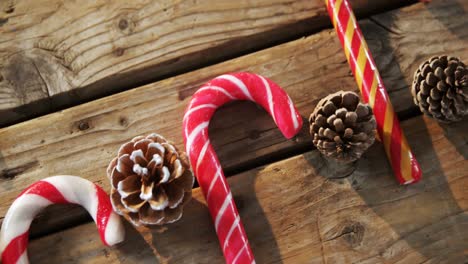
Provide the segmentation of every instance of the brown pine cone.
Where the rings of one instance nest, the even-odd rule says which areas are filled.
[[[344,162],[351,162],[356,160],[374,143],[376,124],[371,108],[367,105],[359,102],[359,96],[352,92],[340,91],[321,99],[309,119],[310,125],[310,132],[313,137],[313,143],[321,153],[336,160]]]
[[[444,56],[433,57],[421,64],[415,74],[411,90],[415,104],[419,106],[420,110],[424,113],[442,122],[453,122],[461,120],[464,116],[468,115],[468,70],[464,63],[457,58]]]
[[[134,138],[129,142],[122,145],[118,151],[118,155],[109,165],[107,172],[111,182],[111,200],[114,210],[119,214],[124,216],[135,225],[160,225],[177,221],[182,215],[184,204],[190,200],[194,181],[194,177],[190,169],[188,160],[185,153],[181,152],[170,142],[158,134],[152,134],[146,137],[139,136]]]

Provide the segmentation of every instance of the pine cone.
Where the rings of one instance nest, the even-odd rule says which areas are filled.
[[[419,106],[420,110],[424,113],[442,122],[453,122],[461,120],[464,116],[468,114],[468,70],[463,62],[454,57],[440,56],[433,57],[421,64],[415,74],[411,90],[415,104]]]
[[[111,182],[111,200],[114,210],[119,214],[124,216],[135,225],[158,225],[175,222],[182,216],[183,205],[190,200],[194,181],[194,176],[189,168],[189,164],[185,153],[181,152],[170,142],[158,134],[152,134],[146,137],[136,137],[129,142],[122,145],[118,151],[118,155],[109,165],[107,172]]]
[[[352,92],[339,91],[320,100],[309,119],[310,125],[310,132],[313,136],[313,143],[321,153],[336,160],[344,162],[351,162],[357,160],[373,143],[375,139],[375,133],[376,123],[371,108],[367,105],[359,102],[359,96]]]

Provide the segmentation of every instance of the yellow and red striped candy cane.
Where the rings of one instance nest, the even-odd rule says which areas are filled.
[[[408,184],[416,182],[421,179],[421,171],[419,165],[412,152],[403,133],[398,120],[391,103],[366,42],[358,25],[348,0],[325,0],[329,15],[344,49],[344,51],[361,93],[363,101],[369,104],[372,108],[376,119],[378,132],[380,137],[383,141],[386,153],[393,168],[396,177],[400,184]]]

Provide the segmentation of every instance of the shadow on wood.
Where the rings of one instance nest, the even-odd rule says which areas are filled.
[[[273,120],[262,107],[252,102],[245,102],[234,102],[222,107],[213,117],[210,126],[210,131],[215,129],[219,131],[229,130],[232,136],[227,144],[221,145],[218,143],[226,140],[219,140],[223,133],[218,133],[210,139],[216,152],[221,148],[228,149],[234,142],[237,148],[243,145],[247,149],[252,148],[261,156],[262,148],[270,146],[269,140],[257,140],[263,132],[268,134],[272,137],[283,137],[280,131],[274,125],[274,129],[264,129],[272,127]],[[244,182],[239,182],[238,177],[233,177],[230,185],[236,205],[244,225],[255,258],[258,263],[267,263],[273,259],[277,263],[282,263],[282,258],[274,235],[270,224],[256,195],[255,185],[258,173],[244,178]],[[274,155],[265,157],[248,162],[240,166],[244,169],[255,167],[271,162],[279,155],[291,155],[288,151],[283,149]],[[243,116],[247,119],[255,117],[252,121],[249,126],[254,128],[239,126],[231,122],[227,122],[218,114],[223,110],[223,115],[229,112],[229,116]],[[255,131],[255,133],[250,132],[248,136],[243,135],[249,131]],[[238,137],[247,140],[239,141]],[[238,159],[244,159],[245,157],[238,156]],[[266,122],[254,122],[259,120],[263,120]],[[260,115],[268,118],[258,118]],[[228,171],[229,175],[234,172]]]
[[[460,122],[451,124],[438,124],[444,131],[444,136],[456,147],[458,152],[466,159],[468,159],[468,118]]]
[[[218,239],[216,235],[213,223],[206,205],[196,199],[192,199],[184,208],[184,213],[186,216],[176,223],[157,229],[150,230],[151,234],[147,240],[152,245],[154,253],[162,263],[222,263],[224,259]],[[252,250],[258,263],[266,263],[270,260],[274,259],[278,263],[282,263],[281,256],[268,220],[263,211],[261,206],[255,196],[255,182],[256,176],[242,178],[249,180],[236,184],[231,184],[233,196],[246,231],[247,235],[250,239]],[[132,253],[122,254],[125,256],[134,255],[133,251]],[[203,255],[194,252],[207,252]],[[184,234],[182,236],[173,234]],[[247,204],[243,201],[249,201]]]
[[[468,259],[466,248],[468,241],[468,233],[463,231],[468,223],[468,215],[465,208],[461,208],[454,195],[462,195],[447,181],[454,180],[452,175],[446,175],[447,168],[441,167],[441,151],[436,151],[433,144],[439,143],[430,137],[429,129],[434,130],[435,121],[425,121],[421,118],[415,118],[403,125],[407,132],[410,125],[419,128],[411,130],[413,134],[405,134],[420,164],[424,164],[422,182],[409,186],[397,186],[395,179],[383,179],[382,168],[389,168],[389,164],[383,164],[380,156],[384,156],[383,147],[380,143],[375,144],[369,152],[358,163],[358,170],[347,179],[366,204],[359,209],[346,209],[337,215],[349,213],[341,216],[347,221],[340,236],[347,242],[338,245],[345,246],[346,250],[355,251],[367,256],[359,262],[374,263],[380,261],[414,263],[430,260],[434,262],[465,263]],[[381,40],[382,47],[369,47],[372,49],[387,49],[388,57],[379,57],[375,59],[379,68],[392,67],[392,70],[385,69],[385,73],[391,72],[391,80],[383,76],[386,85],[401,87],[401,93],[410,94],[410,82],[413,70],[398,64],[399,49],[392,46],[392,42],[395,37],[404,36],[406,28],[403,21],[395,21],[397,10],[379,16],[379,20],[370,18],[376,25],[385,29],[385,33],[378,36]],[[436,1],[427,5],[430,12],[459,38],[466,38],[466,30],[460,30],[450,17],[461,14],[461,19],[466,11],[455,1],[449,1],[451,5],[458,5],[458,8],[445,7],[446,2]],[[444,128],[446,137],[466,160],[466,130],[461,125]],[[409,108],[409,111],[399,113],[401,119],[420,114],[418,110]],[[374,213],[383,221],[365,222]],[[363,236],[380,246],[364,245]],[[363,178],[359,171],[367,171],[364,175],[371,175],[375,171],[375,178]],[[437,27],[437,20],[429,20],[431,24],[426,26]],[[365,254],[361,252],[364,248],[371,251]],[[363,31],[374,32],[364,28]],[[429,52],[437,52],[436,48]],[[371,249],[378,249],[374,253]],[[464,21],[460,19],[462,26]]]
[[[351,188],[345,188],[331,194],[324,189],[323,199],[329,201],[318,208],[317,220],[323,251],[324,262],[339,263],[418,263],[430,260],[435,263],[466,263],[468,258],[466,254],[468,217],[467,208],[462,197],[466,196],[464,170],[460,165],[467,161],[454,157],[445,157],[443,153],[450,153],[449,149],[441,149],[441,145],[446,148],[462,148],[466,143],[459,141],[455,143],[458,147],[440,143],[438,138],[431,138],[428,130],[440,129],[436,123],[429,119],[415,118],[409,122],[405,121],[403,127],[410,131],[409,126],[415,127],[407,137],[420,164],[422,164],[423,178],[421,182],[408,186],[399,186],[393,176],[393,172],[386,158],[382,143],[376,142],[357,163],[355,172],[346,179],[330,179],[330,171],[318,152],[311,152],[304,155],[317,174],[336,185],[342,185],[344,180]],[[447,160],[452,159],[454,168],[447,168]],[[444,160],[445,168],[441,166],[440,159]],[[436,151],[433,144],[438,144]]]
[[[115,246],[115,251],[116,256],[120,263],[160,263],[160,262],[153,252],[154,252],[153,248],[147,243],[142,235],[137,231],[133,225],[123,219],[125,227],[125,239],[122,243]]]
[[[461,263],[462,258],[466,261],[468,256],[461,256],[468,242],[468,235],[463,226],[468,224],[468,213],[461,208],[454,197],[446,175],[433,146],[436,142],[432,141],[427,130],[426,124],[419,118],[410,124],[427,132],[419,133],[417,138],[407,135],[410,144],[419,162],[427,167],[422,167],[423,177],[421,182],[408,186],[397,186],[395,179],[381,179],[382,175],[376,173],[375,178],[369,179],[363,179],[357,174],[349,179],[353,187],[365,202],[368,207],[385,222],[381,224],[388,224],[398,237],[394,242],[394,234],[379,234],[390,239],[385,246],[380,247],[384,252],[376,252],[378,257],[382,256],[395,262],[403,260],[407,263],[416,263],[420,257],[414,252],[410,252],[405,249],[409,246],[424,257],[435,262],[444,261],[448,263]],[[378,156],[384,155],[383,151],[377,155],[373,150],[360,165],[361,169],[371,168],[376,166],[379,162]],[[382,144],[375,144],[379,149],[383,150]],[[378,166],[388,167],[390,165],[380,164]],[[430,168],[427,164],[431,164]],[[376,172],[380,171],[376,168]]]
[[[411,130],[414,134],[405,134],[420,164],[427,164],[423,169],[423,178],[421,182],[410,186],[397,186],[393,183],[386,181],[389,185],[379,186],[377,180],[371,179],[359,179],[359,174],[354,175],[349,179],[352,185],[366,203],[369,208],[390,226],[398,236],[397,240],[380,247],[386,249],[368,258],[373,261],[381,258],[393,262],[402,261],[412,263],[419,261],[421,256],[404,249],[409,246],[422,255],[424,259],[436,262],[459,263],[468,261],[468,257],[464,251],[468,241],[468,235],[461,226],[468,225],[468,215],[465,208],[461,208],[455,197],[457,191],[448,180],[454,180],[452,175],[446,175],[447,168],[442,168],[440,160],[441,151],[436,151],[434,145],[438,142],[430,137],[429,129],[433,130],[437,123],[432,120],[426,122],[421,118],[415,118],[411,122],[404,124],[409,132],[408,125],[419,128]],[[379,19],[371,18],[375,24],[385,29],[384,34],[379,35],[383,48],[387,49],[388,58],[376,58],[376,62],[379,68],[389,62],[394,71],[384,70],[391,73],[393,80],[389,80],[383,75],[384,81],[387,85],[397,85],[402,87],[400,92],[409,94],[412,77],[414,70],[398,63],[399,49],[392,44],[395,37],[404,37],[410,33],[404,21],[397,14],[398,10],[379,15]],[[437,36],[438,39],[446,37],[456,42],[467,38],[467,31],[463,30],[466,19],[464,7],[456,1],[435,1],[425,6],[436,20],[424,20],[422,28],[432,28],[437,30],[441,23],[456,37],[448,36]],[[448,126],[442,126],[445,136],[466,160],[467,156],[466,139],[466,125],[460,124]],[[399,114],[400,119],[419,114],[418,109],[411,110]],[[430,53],[426,58],[418,58],[422,60],[438,54],[438,49],[442,48],[439,44],[439,48],[427,49]],[[373,156],[367,155],[370,165],[379,161]],[[426,40],[433,45],[439,42],[435,39]],[[461,18],[454,23],[453,17]],[[417,137],[411,136],[418,132]],[[457,176],[463,175],[460,171]],[[451,239],[444,240],[445,236]]]
[[[242,187],[242,195],[236,194],[237,193],[241,193],[238,187],[233,188],[233,193],[235,201],[242,219],[243,214],[244,215],[248,216],[248,219],[244,218],[243,221],[246,233],[249,238],[254,256],[257,263],[270,263],[274,262],[279,264],[283,263],[282,258],[276,239],[275,234],[273,233],[271,225],[257,196],[256,188],[256,184],[258,173],[246,178],[248,180],[247,184]],[[241,186],[239,183],[234,186]],[[247,203],[243,201],[249,201]]]
[[[464,6],[460,2],[465,0],[452,0],[450,1],[437,1],[426,4],[427,9],[430,11],[433,16],[433,18],[442,23],[450,32],[456,36],[461,40],[468,40],[468,32],[463,22],[468,21],[468,14]],[[454,21],[453,17],[459,18]]]

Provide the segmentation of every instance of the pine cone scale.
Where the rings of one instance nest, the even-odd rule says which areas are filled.
[[[134,150],[134,146],[133,148],[134,142],[128,142],[124,144],[119,148],[118,153],[118,157],[119,157],[125,154],[130,153]]]
[[[123,174],[122,174],[114,167],[111,173],[108,173],[109,177],[110,177],[112,188],[117,189],[118,187],[119,182],[125,179],[127,177]],[[112,177],[109,176],[111,176],[112,174]]]
[[[141,185],[140,189],[140,199],[143,200],[148,201],[153,198],[153,196],[154,182],[151,182],[147,183],[139,184]]]
[[[138,175],[132,175],[125,177],[123,180],[119,181],[117,185],[117,189],[121,195],[122,196],[128,196],[128,195],[136,193],[140,191],[142,185]],[[123,174],[118,174],[121,175]]]
[[[136,174],[137,173],[135,170],[135,165],[139,165],[140,168],[144,168],[147,166],[148,162],[143,153],[143,149],[133,150],[130,156],[130,160],[133,161],[134,165],[133,166],[133,170]]]
[[[138,212],[139,208],[141,208],[145,203],[145,201],[142,201],[139,196],[139,193],[134,193],[122,198],[121,197],[121,201],[122,205],[126,207],[130,212]]]
[[[174,184],[171,184],[167,186],[165,190],[169,198],[168,204],[169,208],[174,208],[176,207],[182,202],[184,194],[184,189]]]
[[[118,159],[116,168],[117,168],[118,171],[123,174],[132,174],[133,172],[133,162],[130,158],[130,155],[128,154],[124,154]]]
[[[164,217],[164,221],[166,221],[166,223],[172,223],[179,220],[181,218],[182,214],[182,210],[180,207],[176,207],[178,208],[170,209],[166,210],[165,213]]]
[[[121,201],[121,197],[117,190],[112,188],[110,198],[111,196],[111,201],[114,211],[115,211],[119,214],[122,215],[128,211],[122,203]]]
[[[164,189],[162,188],[156,188],[153,190],[153,194],[151,198],[151,199],[148,200],[148,202],[150,206],[153,210],[164,210],[167,206],[169,202],[169,199]]]
[[[176,184],[182,188],[186,193],[190,193],[191,195],[191,191],[194,184],[194,178],[191,172],[186,170],[182,175],[174,180],[174,184]]]
[[[139,221],[143,223],[144,224],[149,225],[160,224],[164,219],[164,211],[160,210],[161,211],[153,210],[147,203],[140,211],[139,219],[136,220]]]

